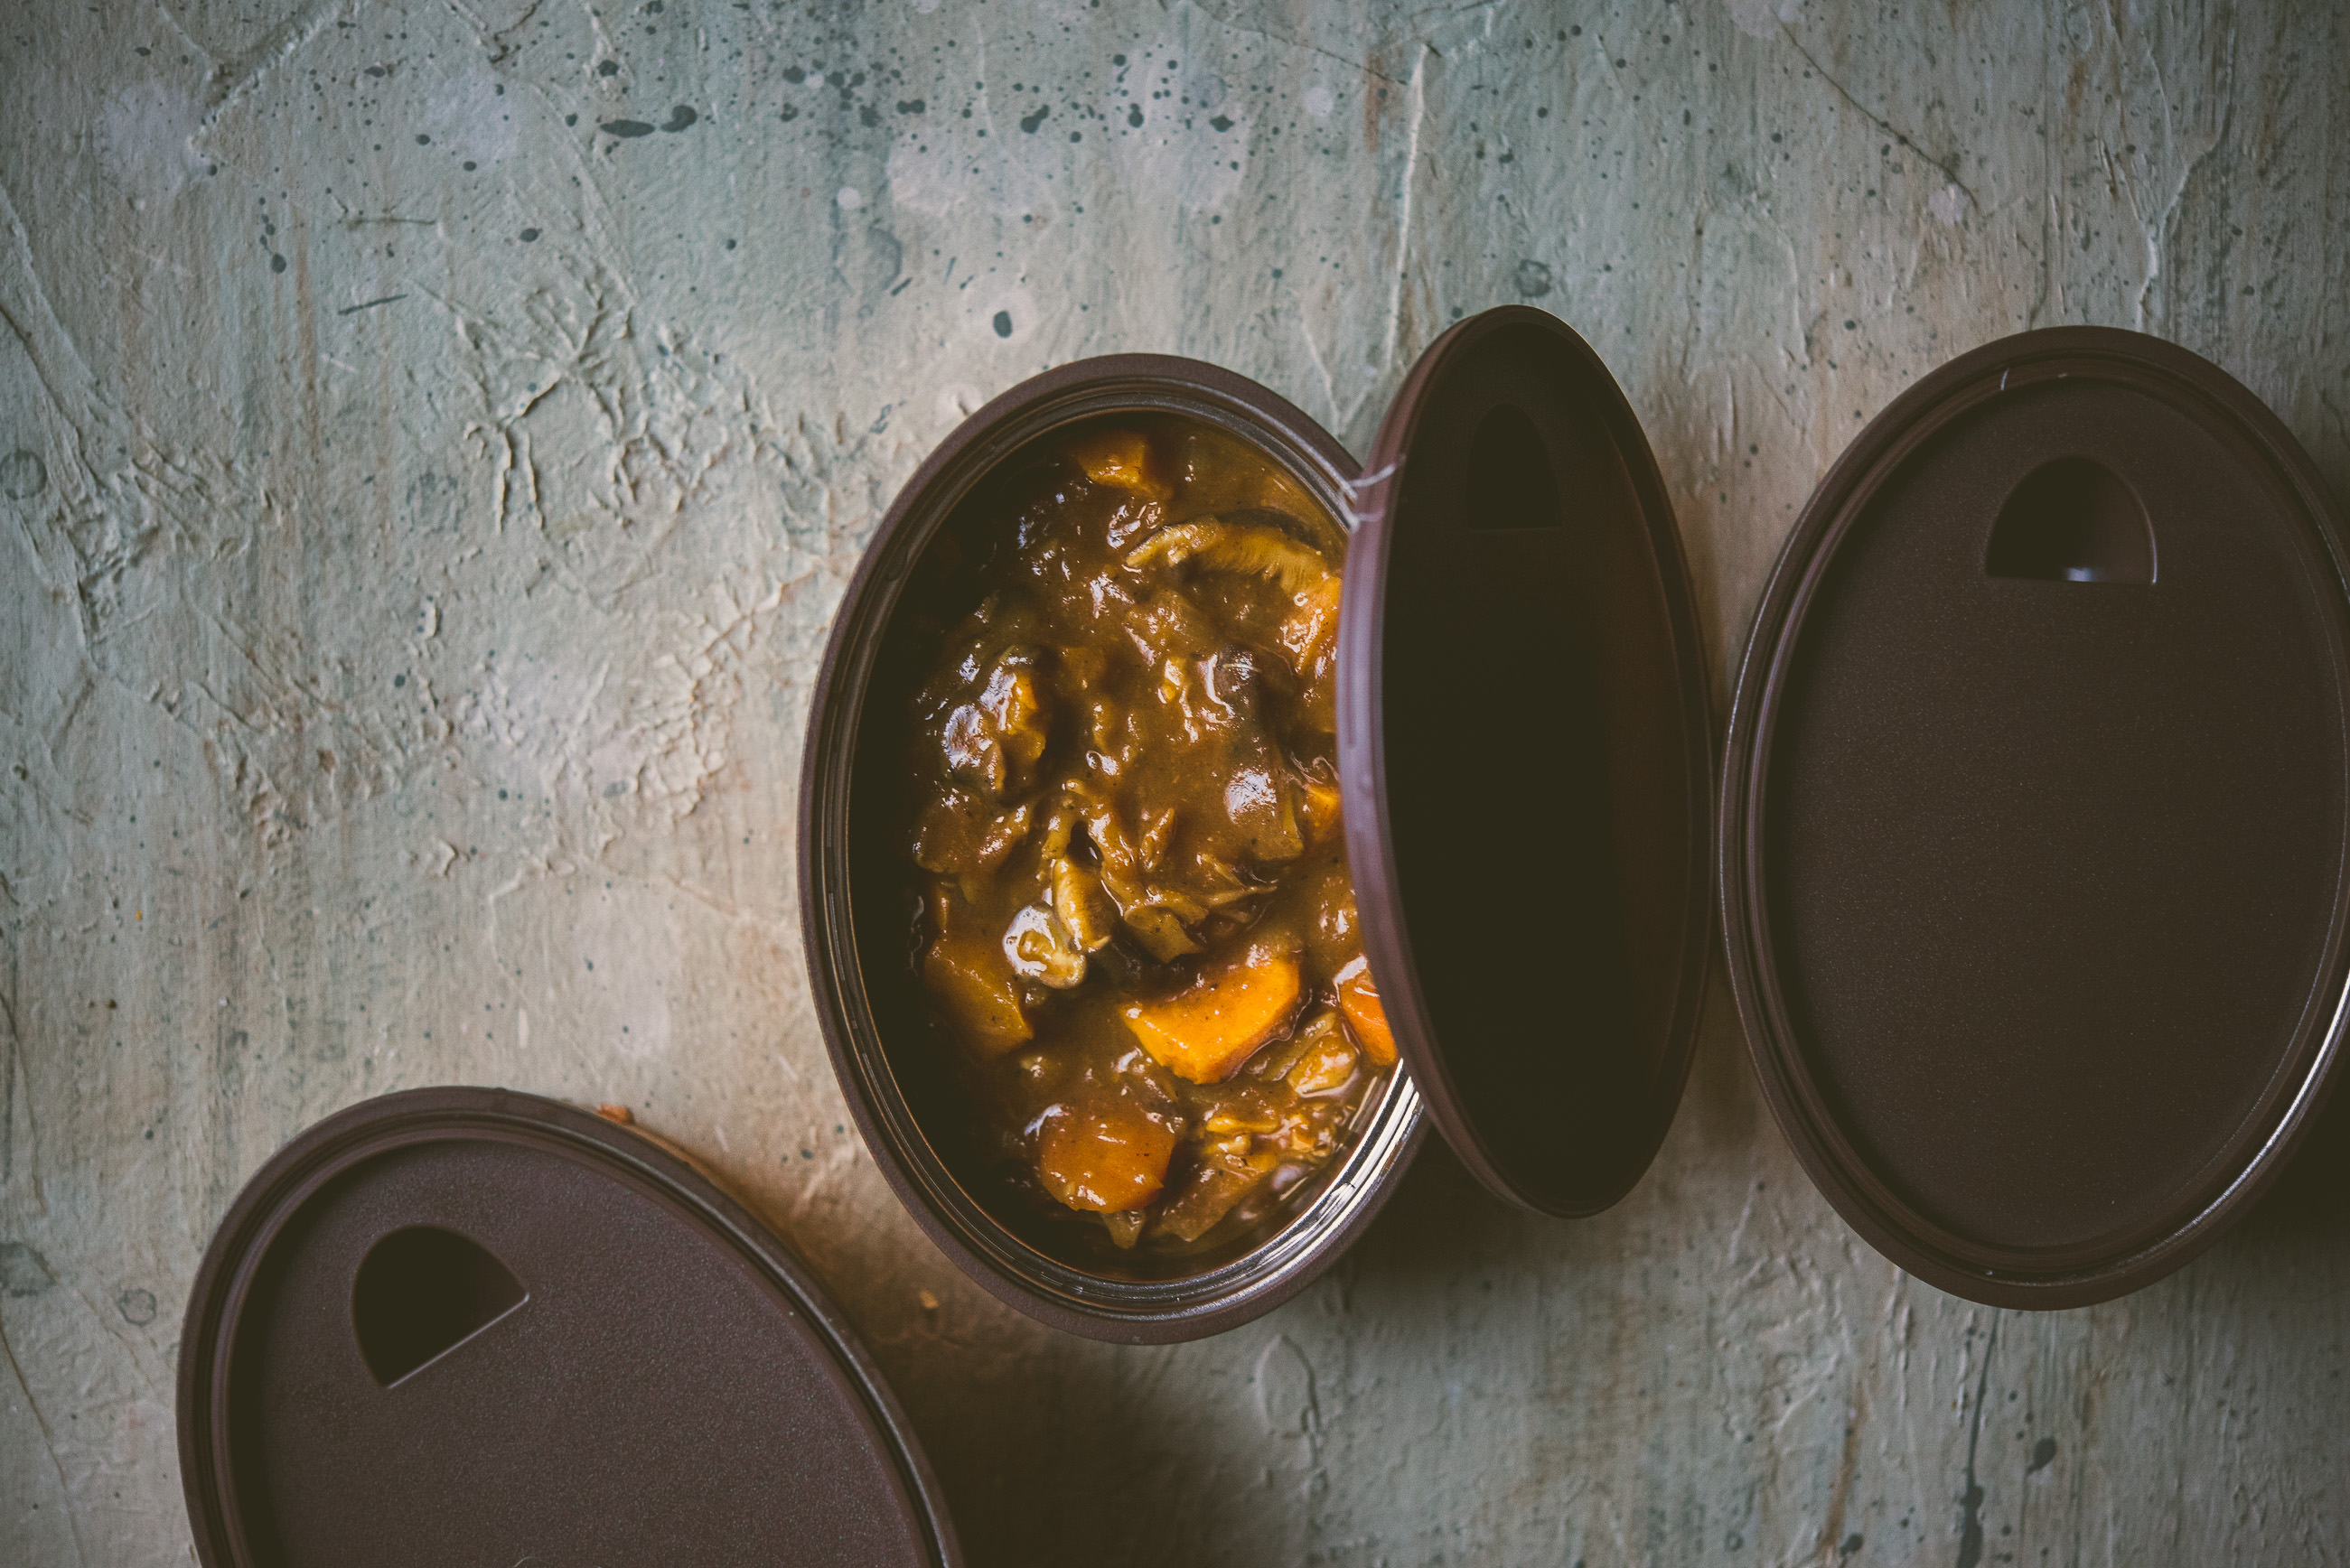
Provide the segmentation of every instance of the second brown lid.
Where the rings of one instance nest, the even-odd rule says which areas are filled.
[[[1732,722],[1723,802],[1722,873],[1731,979],[1768,1098],[1810,1174],[1853,1226],[1905,1269],[1946,1290],[1997,1306],[2078,1306],[2134,1289],[2184,1263],[2250,1203],[2308,1123],[2337,1051],[2350,929],[2350,622],[2340,521],[2305,455],[2270,411],[2215,366],[2151,337],[2066,327],[1996,342],[1929,376],[1872,423],[1825,479],[1788,544],[1756,619]]]
[[[295,1138],[259,1170],[224,1218],[197,1275],[180,1346],[179,1448],[196,1553],[207,1568],[400,1568],[416,1563],[795,1564],[838,1568],[953,1568],[961,1555],[922,1453],[878,1373],[811,1277],[772,1233],[697,1172],[647,1139],[570,1106],[506,1090],[453,1087],[395,1093],[344,1110]]]
[[[1673,514],[1639,423],[1596,352],[1555,317],[1508,306],[1463,321],[1430,346],[1389,410],[1359,485],[1341,621],[1337,732],[1349,853],[1367,957],[1398,1044],[1440,1129],[1479,1179],[1499,1194],[1546,1214],[1587,1215],[1616,1202],[1648,1168],[1679,1103],[1694,1041],[1711,939],[1711,722],[1705,667]]]

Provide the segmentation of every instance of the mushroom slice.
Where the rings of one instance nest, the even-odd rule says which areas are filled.
[[[1123,910],[1122,921],[1154,959],[1163,963],[1201,950],[1178,914],[1161,905],[1137,905]]]
[[[1117,913],[1097,876],[1065,857],[1054,863],[1051,877],[1053,909],[1078,950],[1090,954],[1109,943],[1114,934]]]
[[[1138,571],[1154,565],[1175,566],[1195,560],[1205,568],[1274,578],[1293,597],[1309,594],[1334,576],[1329,564],[1321,555],[1274,524],[1206,517],[1162,528],[1128,554],[1124,565]]]
[[[1016,974],[1056,990],[1072,989],[1083,981],[1087,967],[1087,954],[1075,944],[1067,929],[1048,905],[1037,904],[1025,906],[1014,916],[1003,940],[1003,953]]]

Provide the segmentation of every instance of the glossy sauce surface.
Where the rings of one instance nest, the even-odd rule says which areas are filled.
[[[1334,670],[1345,535],[1293,477],[1247,445],[1194,421],[1159,414],[1095,421],[1047,441],[984,493],[979,527],[941,539],[943,572],[978,607],[944,631],[909,717],[913,810],[906,842],[920,896],[912,958],[972,1101],[983,1151],[1039,1209],[1102,1229],[1115,1247],[1180,1251],[1213,1244],[1263,1218],[1337,1153],[1357,1112],[1394,1063],[1394,1048],[1360,950],[1333,761]]]

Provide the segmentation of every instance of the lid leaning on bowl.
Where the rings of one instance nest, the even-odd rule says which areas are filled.
[[[2213,365],[2156,338],[2103,328],[2062,328],[2018,336],[1960,358],[1894,401],[1836,462],[1796,525],[1760,607],[1737,692],[1722,794],[1721,875],[1731,982],[1767,1096],[1805,1168],[1849,1223],[1900,1266],[1944,1290],[1995,1306],[2086,1305],[2150,1282],[2206,1247],[2272,1178],[2314,1112],[2337,1054],[2350,930],[2350,612],[2342,523],[2307,457],[2269,410]]]
[[[1590,1215],[1619,1199],[1648,1168],[1679,1103],[1695,1040],[1712,930],[1712,752],[1708,677],[1675,519],[1643,431],[1608,370],[1583,339],[1546,312],[1512,306],[1461,322],[1429,348],[1390,407],[1360,483],[1341,616],[1337,732],[1348,851],[1368,961],[1398,1044],[1438,1127],[1474,1174],[1496,1194],[1550,1215]]]
[[[207,1568],[348,1568],[436,1562],[894,1565],[948,1568],[961,1560],[934,1480],[892,1397],[814,1280],[769,1231],[680,1158],[592,1114],[536,1096],[486,1088],[437,1088],[387,1096],[345,1110],[299,1136],[264,1167],[229,1210],[199,1270],[180,1348],[179,1449],[197,1552]]]

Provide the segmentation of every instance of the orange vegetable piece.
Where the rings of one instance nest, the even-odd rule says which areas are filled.
[[[1114,1102],[1067,1110],[1049,1117],[1039,1133],[1038,1167],[1040,1179],[1051,1193],[1067,1207],[1113,1215],[1141,1208],[1159,1196],[1178,1138],[1174,1128],[1130,1103]]]
[[[1343,809],[1339,788],[1335,783],[1310,776],[1302,781],[1298,793],[1298,803],[1307,847],[1317,847],[1338,837],[1343,829]]]
[[[1033,1038],[1034,1031],[1022,1005],[1019,991],[1000,944],[968,930],[941,935],[926,952],[922,971],[923,984],[951,1020],[958,1037],[967,1047],[988,1058],[999,1056]]]
[[[1231,1076],[1256,1050],[1282,1031],[1295,1012],[1302,994],[1300,966],[1295,954],[1260,943],[1234,959],[1203,971],[1191,985],[1170,998],[1128,1004],[1121,1014],[1149,1054],[1171,1071],[1196,1083],[1216,1083]]]
[[[1339,1005],[1357,1043],[1373,1063],[1383,1068],[1397,1062],[1398,1053],[1383,1006],[1365,958],[1359,954],[1334,976]]]
[[[1172,488],[1159,472],[1145,437],[1136,431],[1111,428],[1093,431],[1071,441],[1066,452],[1093,483],[1127,491],[1147,501],[1165,501],[1172,495]]]

